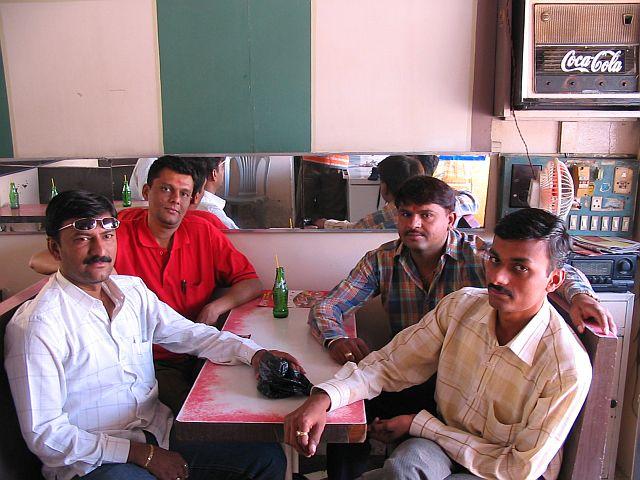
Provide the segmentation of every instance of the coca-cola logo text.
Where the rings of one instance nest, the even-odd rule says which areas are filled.
[[[565,72],[600,73],[619,73],[623,68],[623,62],[621,58],[622,50],[602,50],[594,55],[580,54],[576,54],[576,50],[570,50],[564,56],[561,63],[561,69]]]

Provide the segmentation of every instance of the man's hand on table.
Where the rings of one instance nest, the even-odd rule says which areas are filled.
[[[219,316],[226,312],[225,311],[221,311],[218,307],[215,301],[204,306],[196,319],[196,322],[201,323],[212,326],[215,326]]]
[[[368,436],[384,443],[391,443],[409,433],[410,427],[416,414],[411,414],[409,415],[402,415],[387,419],[381,420],[377,417],[368,427]]]
[[[268,352],[277,357],[285,358],[289,363],[292,369],[306,374],[305,370],[297,359],[288,353],[276,350],[269,350],[263,349],[255,353],[251,360],[251,364],[254,370],[257,379],[259,376],[259,365],[262,358],[264,354]]]
[[[370,353],[370,351],[366,343],[361,338],[340,338],[331,342],[328,348],[330,356],[341,365],[349,361],[357,363]]]
[[[285,442],[293,447],[301,454],[309,457],[314,455],[326,423],[326,413],[331,404],[329,396],[324,391],[317,391],[310,396],[301,406],[286,416],[284,422]]]
[[[570,307],[569,314],[572,322],[581,334],[585,327],[584,321],[594,321],[597,325],[601,327],[605,334],[617,334],[617,328],[613,320],[611,313],[601,304],[597,300],[586,294],[578,294],[573,296]]]
[[[154,446],[152,459],[145,468],[159,480],[174,480],[178,478],[185,479],[189,477],[189,470],[188,465],[182,456],[178,453]],[[131,441],[128,461],[144,468],[146,462],[150,451],[150,445]]]

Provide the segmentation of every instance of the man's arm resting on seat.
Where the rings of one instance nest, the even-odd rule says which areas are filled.
[[[196,321],[202,323],[209,325],[214,325],[220,315],[259,296],[263,289],[263,285],[260,279],[255,278],[240,281],[232,285],[224,295],[206,305],[201,311]]]
[[[38,273],[45,275],[51,274],[56,272],[59,268],[59,264],[47,249],[34,253],[29,260],[29,267]]]
[[[565,264],[564,268],[566,275],[565,280],[557,291],[560,296],[570,304],[569,314],[572,322],[581,334],[584,330],[584,322],[588,320],[594,321],[604,330],[605,334],[611,333],[615,334],[617,329],[610,311],[600,304],[596,295],[583,273],[571,266]]]

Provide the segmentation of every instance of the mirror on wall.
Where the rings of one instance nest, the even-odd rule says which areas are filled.
[[[215,186],[215,193],[226,214],[240,229],[288,228],[292,226],[311,229],[323,227],[322,219],[336,220],[333,224],[326,223],[327,228],[350,228],[365,216],[383,208],[386,202],[380,187],[378,165],[389,156],[410,156],[420,161],[427,170],[434,167],[433,175],[469,197],[474,208],[468,218],[460,223],[460,227],[484,225],[489,169],[489,154],[428,154],[379,153],[375,154],[272,155],[238,154],[219,155],[218,174]],[[140,159],[133,157],[90,159],[5,159],[0,162],[0,184],[19,177],[18,187],[21,194],[22,203],[47,203],[50,192],[51,179],[55,180],[58,190],[81,188],[99,192],[115,200],[120,200],[124,177],[134,184],[136,175],[133,170]],[[0,202],[3,207],[8,200],[3,197]]]

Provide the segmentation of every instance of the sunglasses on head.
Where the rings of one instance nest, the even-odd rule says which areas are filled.
[[[101,227],[106,230],[114,230],[118,228],[120,224],[119,220],[113,217],[106,217],[101,219],[97,218],[82,218],[75,221],[58,229],[60,231],[67,228],[72,227],[76,230],[81,231],[89,231],[95,229],[99,223]]]

